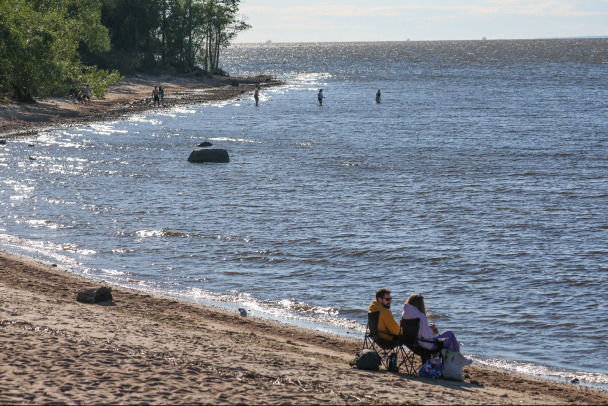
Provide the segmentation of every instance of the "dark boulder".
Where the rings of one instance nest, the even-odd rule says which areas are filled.
[[[90,303],[111,302],[113,299],[110,287],[102,287],[98,288],[89,289],[78,292],[76,300],[80,302],[86,303]]]
[[[197,146],[200,147],[208,147],[212,146],[212,143],[211,143],[207,141],[201,143]]]
[[[198,163],[212,162],[213,163],[225,163],[229,162],[229,156],[227,151],[223,149],[199,148],[193,150],[188,159],[189,162]]]
[[[213,75],[224,77],[230,77],[229,73],[225,71],[220,68],[218,68],[213,71]]]

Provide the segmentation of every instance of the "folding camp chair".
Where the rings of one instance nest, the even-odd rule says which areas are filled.
[[[419,339],[420,319],[416,318],[417,319],[401,319],[401,325],[402,333],[401,340],[401,344],[406,346],[410,350],[402,352],[403,355],[402,360],[399,365],[400,369],[403,366],[408,374],[417,375],[420,368],[429,358],[437,357],[441,357],[441,349],[443,349],[443,340],[429,340]],[[436,344],[436,348],[431,350],[421,346],[419,342],[431,342]],[[416,356],[420,357],[421,362],[418,364],[416,361]]]
[[[380,357],[381,364],[385,369],[389,370],[389,357],[393,354],[397,355],[397,354],[401,348],[401,340],[400,336],[395,336],[389,332],[381,331],[383,333],[394,337],[394,340],[389,340],[379,337],[378,323],[380,311],[368,313],[368,320],[364,342],[363,349],[370,349],[377,352]],[[398,368],[399,361],[397,365]]]

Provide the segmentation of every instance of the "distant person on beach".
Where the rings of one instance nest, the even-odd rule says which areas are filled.
[[[90,104],[90,99],[91,91],[90,86],[87,84],[83,90],[82,100],[85,105],[87,104],[87,100]]]
[[[318,95],[318,101],[320,106],[324,105],[323,104],[323,100],[324,96],[323,93],[323,89],[320,89]]]
[[[375,97],[376,103],[381,103],[381,89],[378,89]]]
[[[259,99],[259,95],[260,85],[257,85],[254,93],[255,105],[258,106]]]
[[[452,331],[444,331],[440,333],[434,323],[428,323],[424,301],[424,297],[420,294],[412,294],[406,301],[403,308],[402,319],[420,319],[419,335],[419,339],[435,341],[439,339],[445,339],[444,344],[444,348],[450,352],[459,352],[460,348],[459,343]],[[432,350],[437,348],[437,344],[430,342],[420,341],[419,346]],[[470,365],[473,361],[464,357],[465,365]]]
[[[393,340],[397,340],[400,333],[400,326],[395,320],[391,311],[390,308],[392,300],[391,291],[387,289],[378,289],[375,294],[376,299],[369,305],[369,313],[379,311],[378,332],[378,336],[383,339],[391,341]]]
[[[77,97],[77,101],[81,104],[85,103],[84,102],[83,98],[84,92],[84,88],[83,88],[78,92]]]
[[[164,106],[164,88],[161,86],[159,86],[159,90],[160,104],[162,106]]]
[[[153,100],[153,104],[160,106],[160,104],[159,91],[157,86],[155,86],[153,92],[152,91]]]

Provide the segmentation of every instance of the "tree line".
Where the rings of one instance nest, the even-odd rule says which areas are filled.
[[[20,101],[33,101],[33,96],[65,95],[88,83],[96,96],[104,96],[112,82],[119,81],[123,75],[141,71],[154,71],[184,73],[200,70],[209,75],[219,72],[220,52],[227,47],[240,32],[251,27],[238,14],[240,0],[0,0],[0,92],[8,92]]]

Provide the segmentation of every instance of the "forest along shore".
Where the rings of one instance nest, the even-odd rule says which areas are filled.
[[[134,113],[156,108],[152,100],[152,92],[155,86],[163,86],[165,90],[164,109],[173,106],[214,101],[229,100],[254,91],[256,85],[267,86],[274,86],[282,83],[269,76],[264,75],[253,77],[227,77],[213,76],[212,78],[183,75],[166,75],[162,76],[142,75],[134,75],[126,78],[115,84],[111,85],[105,97],[100,99],[93,96],[90,103],[86,105],[77,102],[71,97],[56,97],[44,99],[37,99],[35,104],[18,103],[10,101],[5,97],[0,99],[0,139],[25,133],[30,133],[49,128],[91,122],[120,119]]]
[[[241,317],[238,313],[119,287],[112,286],[113,301],[111,305],[82,304],[76,301],[76,295],[81,290],[103,285],[51,264],[0,251],[0,399],[1,404],[84,403],[127,403],[330,404],[608,404],[608,392],[572,384],[549,381],[477,365],[465,367],[465,382],[426,379],[399,373],[359,371],[348,366],[363,340],[292,327],[252,317]]]

